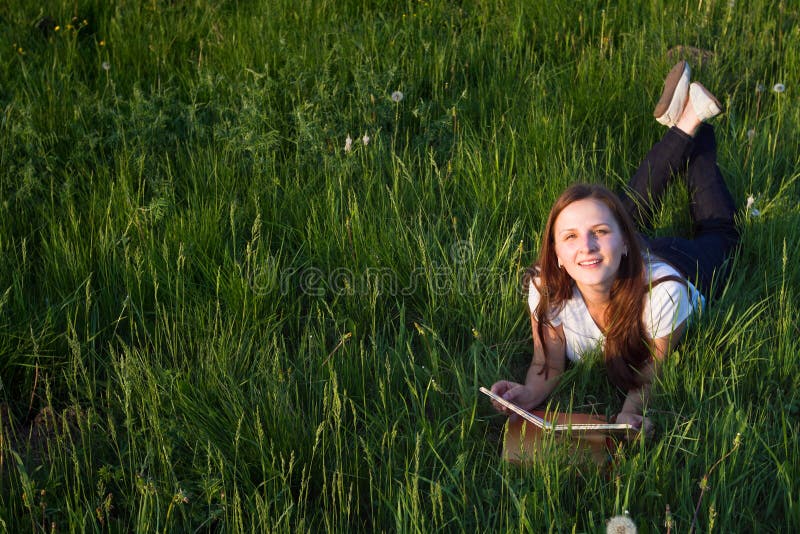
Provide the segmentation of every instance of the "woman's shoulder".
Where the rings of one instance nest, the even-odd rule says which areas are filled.
[[[540,277],[538,271],[529,271],[529,276],[526,277],[528,303],[529,311],[538,321],[537,308],[542,297],[542,293],[547,291],[546,287],[542,282]],[[577,289],[573,286],[572,296],[569,299],[551,307],[547,314],[547,318],[553,327],[561,324],[564,310],[571,307],[573,303]]]
[[[645,278],[646,283],[651,284],[665,278],[671,279],[677,281],[676,279],[685,280],[681,273],[671,265],[665,261],[655,256],[646,255],[644,258]]]

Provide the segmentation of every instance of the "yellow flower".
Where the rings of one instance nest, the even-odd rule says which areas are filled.
[[[99,46],[104,47],[106,43],[104,42],[106,41],[102,40],[99,42]]]
[[[60,31],[60,27],[61,26],[57,25],[54,27],[54,31],[56,32]]]

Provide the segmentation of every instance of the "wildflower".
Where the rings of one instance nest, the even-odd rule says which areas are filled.
[[[636,526],[629,516],[625,515],[620,515],[613,517],[608,521],[606,530],[607,534],[636,534],[637,530]]]
[[[100,40],[102,41],[98,41],[100,42],[98,43],[100,47],[104,47],[106,43],[105,40]]]
[[[746,135],[747,135],[748,140],[752,141],[752,140],[755,136],[756,132],[754,131],[756,130],[751,128],[751,129],[748,130]]]
[[[669,504],[666,505],[665,518],[665,522],[664,526],[667,528],[667,532],[669,532],[674,525],[674,520],[672,515],[671,512]]]
[[[786,89],[784,84],[780,83],[777,83],[773,86],[772,91],[776,93],[783,93]]]
[[[391,95],[391,98],[393,102],[398,103],[402,101],[404,97],[404,95],[401,91],[397,90],[398,91],[394,91]]]
[[[345,141],[344,151],[348,153],[352,150],[352,139],[348,134]]]
[[[745,209],[751,217],[757,217],[761,215],[761,212],[755,206],[755,199],[751,194],[747,199]]]
[[[60,31],[60,27],[61,26],[57,25],[54,27],[54,31],[56,32]]]
[[[759,83],[756,87],[756,91],[757,93],[761,93],[765,91],[766,88],[765,87],[763,84]]]
[[[362,142],[364,146],[367,146],[369,144],[370,140],[370,139],[369,135],[365,133],[362,138]]]
[[[103,70],[108,71],[110,70],[110,63],[107,61],[103,61],[101,65],[103,69]]]
[[[179,503],[188,504],[189,500],[188,496],[185,491],[181,488],[179,488],[178,492],[174,495],[173,500],[174,503]]]

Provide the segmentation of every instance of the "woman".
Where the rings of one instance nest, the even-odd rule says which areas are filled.
[[[538,261],[532,268],[528,284],[534,354],[523,384],[504,380],[494,383],[491,391],[528,410],[546,401],[564,371],[566,358],[579,362],[583,353],[601,345],[610,381],[628,393],[616,422],[627,423],[650,434],[653,425],[642,414],[658,366],[681,339],[690,316],[704,306],[705,299],[726,275],[726,262],[738,243],[734,203],[716,163],[716,144],[712,127],[702,122],[722,112],[720,103],[700,83],[690,83],[690,68],[684,60],[671,69],[654,114],[659,122],[671,128],[646,156],[621,198],[601,186],[580,184],[571,186],[556,200],[547,219]],[[646,239],[637,233],[634,224],[646,230],[667,186],[674,176],[682,176],[689,192],[694,235],[692,239],[674,238]],[[494,404],[499,411],[506,411],[502,406]]]

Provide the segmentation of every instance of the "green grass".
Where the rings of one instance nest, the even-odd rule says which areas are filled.
[[[642,532],[662,531],[669,504],[676,532],[699,531],[794,531],[800,527],[797,481],[800,477],[797,289],[800,285],[799,145],[800,11],[792,1],[523,2],[191,1],[108,2],[51,0],[36,5],[14,0],[0,9],[0,531],[402,531],[599,532],[608,518],[628,510]],[[520,273],[533,260],[548,207],[567,183],[586,180],[620,186],[662,131],[650,114],[677,43],[712,50],[713,58],[692,64],[695,77],[714,90],[728,110],[715,122],[723,171],[741,209],[742,245],[730,283],[667,365],[652,404],[658,439],[622,448],[609,474],[571,463],[564,450],[528,469],[502,464],[497,452],[502,423],[476,389],[504,377],[522,378],[532,349]],[[559,403],[613,411],[622,401],[596,363],[571,368],[556,397]],[[661,215],[661,233],[687,230],[679,189]],[[744,203],[751,194],[761,215],[746,214]]]

